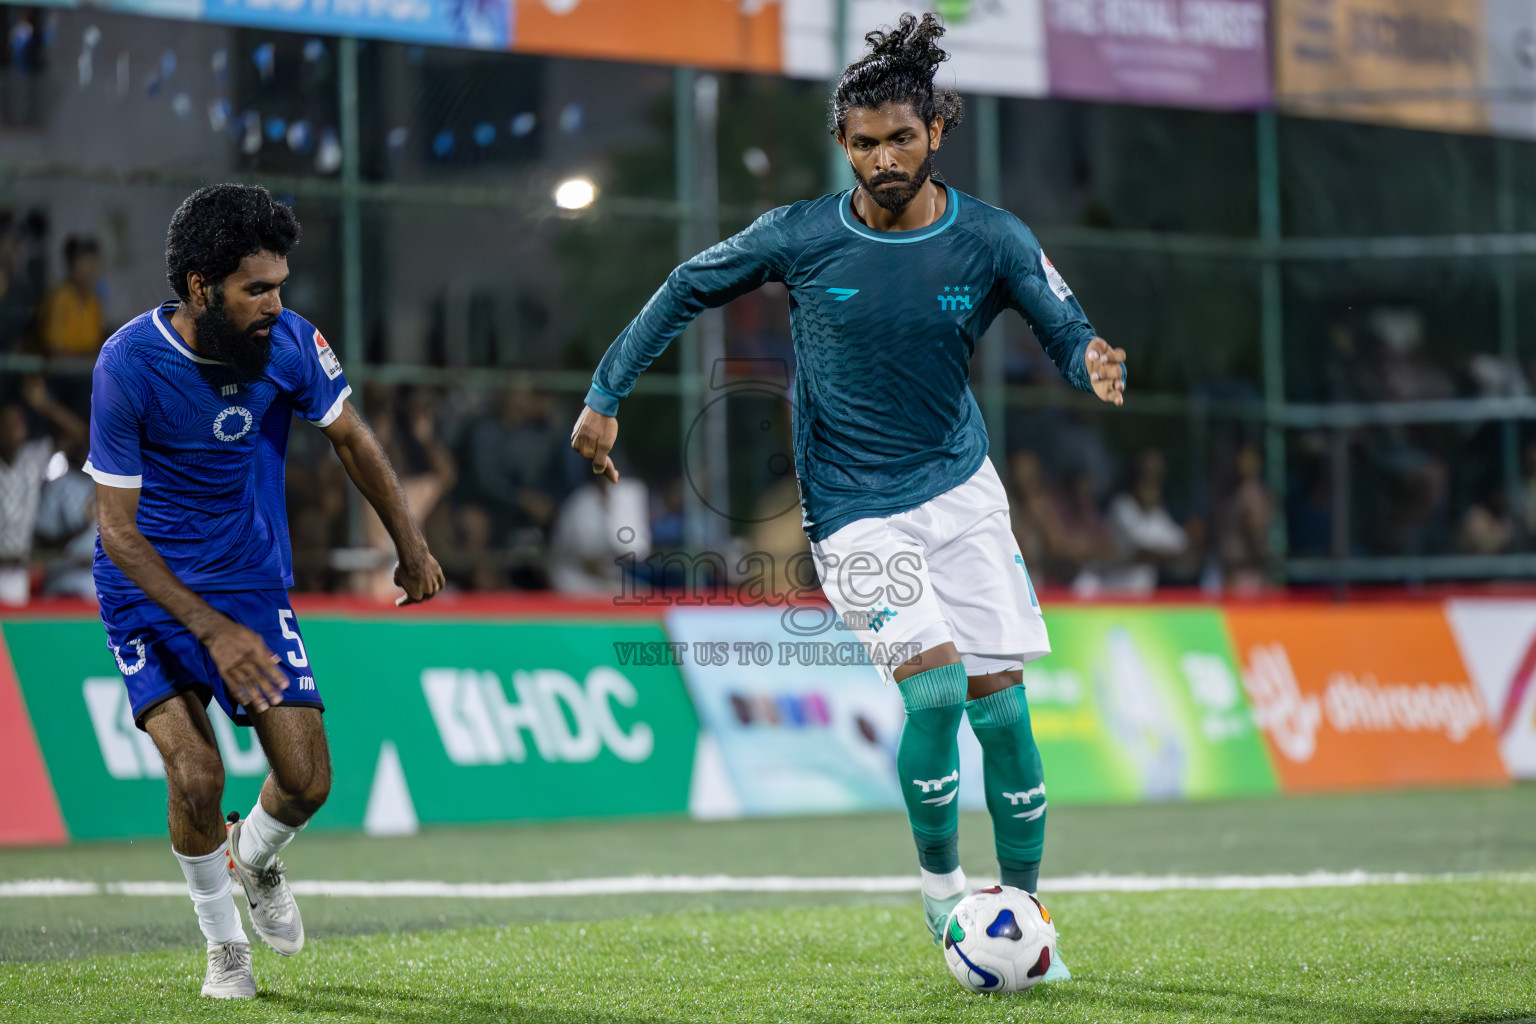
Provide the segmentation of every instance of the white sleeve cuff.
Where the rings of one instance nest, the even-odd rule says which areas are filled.
[[[96,468],[87,460],[82,470],[98,483],[107,486],[126,489],[140,489],[142,485],[142,475],[129,476],[106,473]]]
[[[318,427],[323,428],[329,425],[337,419],[341,413],[346,399],[353,392],[349,384],[342,391],[333,404],[322,417],[311,421]]]

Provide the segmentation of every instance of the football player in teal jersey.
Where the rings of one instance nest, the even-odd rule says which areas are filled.
[[[934,154],[963,113],[958,95],[934,86],[934,72],[947,55],[937,44],[944,30],[935,17],[904,15],[893,29],[868,34],[869,53],[843,71],[832,102],[832,127],[858,182],[854,189],[777,209],[678,267],[601,359],[572,436],[573,448],[613,481],[618,407],[641,373],[702,309],[719,306],[771,280],[788,286],[796,360],[794,440],[804,525],[826,597],[898,689],[907,712],[896,763],[917,849],[926,916],[936,944],[966,885],[958,854],[959,725],[967,715],[983,751],[983,782],[1002,883],[1035,893],[1043,847],[1047,793],[1022,684],[1022,665],[1051,651],[1040,607],[1010,525],[1005,489],[987,456],[988,437],[968,380],[975,344],[1005,306],[1022,314],[1069,384],[1121,406],[1126,384],[1125,354],[1098,337],[1071,291],[1023,222],[933,178]],[[1057,957],[1046,980],[1070,977]],[[879,664],[893,649],[909,659]]]

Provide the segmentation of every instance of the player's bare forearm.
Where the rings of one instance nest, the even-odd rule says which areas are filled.
[[[377,513],[401,557],[419,557],[427,553],[426,543],[410,511],[398,478],[374,435],[348,402],[342,414],[324,430],[353,483]]]
[[[444,582],[442,571],[433,557],[411,512],[397,476],[376,438],[351,404],[346,403],[341,415],[324,430],[354,485],[374,509],[394,544],[400,560],[395,580],[407,593],[409,602],[425,600],[441,590]]]
[[[179,580],[136,526],[137,491],[118,488],[108,489],[98,486],[99,526],[103,550],[124,574],[149,597],[171,614],[201,641],[225,618]],[[132,514],[124,520],[120,506],[131,502]]]
[[[276,659],[258,635],[214,609],[175,575],[163,558],[136,526],[139,490],[98,485],[96,490],[100,536],[104,552],[132,583],[184,625],[208,651],[239,704],[261,711],[281,702],[287,680],[275,666]]]

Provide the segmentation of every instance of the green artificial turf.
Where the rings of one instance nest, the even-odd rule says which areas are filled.
[[[1378,1024],[1515,1021],[1536,1012],[1536,884],[1489,881],[1457,884],[1250,892],[1059,896],[1052,904],[1075,980],[1015,997],[975,997],[953,982],[924,931],[916,905],[799,908],[671,915],[319,940],[291,961],[257,951],[259,998],[255,1004],[218,1004],[198,998],[202,958],[193,950],[0,965],[0,1019],[32,1021],[164,1020],[452,1022],[875,1021],[1210,1021]]]
[[[1451,1022],[1536,1021],[1536,785],[1501,788],[1122,807],[1052,807],[1043,894],[1063,932],[1062,950],[1076,980],[1015,998],[973,997],[952,981],[927,937],[915,893],[714,893],[522,899],[300,898],[311,942],[300,957],[285,961],[259,945],[255,956],[262,997],[252,1006],[201,1001],[202,940],[186,897],[0,897],[0,1021],[447,1021],[1028,1021]],[[294,879],[525,881],[641,874],[903,875],[913,873],[909,834],[900,814],[708,823],[660,819],[443,829],[395,839],[306,832],[284,854]],[[1521,874],[1447,883],[1264,891],[1050,894],[1051,878],[1079,874],[1263,874],[1348,871]],[[164,839],[0,852],[0,879],[176,880],[180,875]],[[963,863],[977,879],[994,872],[986,816],[968,813],[962,820]]]

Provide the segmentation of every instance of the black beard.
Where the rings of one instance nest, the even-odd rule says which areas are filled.
[[[867,180],[854,168],[855,177],[868,196],[878,205],[894,214],[900,214],[918,194],[931,176],[935,150],[930,150],[914,176],[896,172],[879,174]],[[881,185],[891,182],[904,182],[904,187],[882,190]]]
[[[253,380],[263,376],[271,357],[271,335],[257,336],[256,332],[275,324],[276,318],[262,318],[243,330],[235,327],[228,318],[221,295],[194,318],[194,324],[198,345],[209,358],[225,363],[242,379]]]

